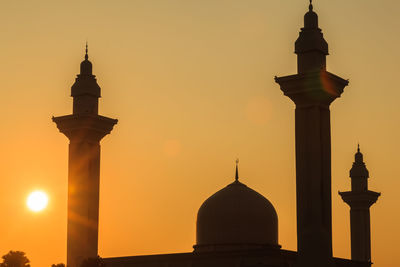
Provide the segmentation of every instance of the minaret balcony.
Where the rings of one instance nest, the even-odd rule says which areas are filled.
[[[376,192],[368,190],[367,191],[357,192],[352,191],[344,192],[339,192],[339,193],[345,203],[346,202],[353,210],[356,209],[369,209],[377,200],[381,194],[381,193]]]
[[[329,106],[336,98],[340,97],[349,82],[331,73],[324,70],[315,72],[311,72],[281,77],[275,77],[275,81],[279,84],[283,93],[287,96],[299,107],[313,105],[324,105]]]
[[[118,121],[118,120],[98,115],[88,114],[73,114],[69,115],[57,117],[53,117],[52,120],[56,123],[59,130],[70,139],[71,142],[99,142],[103,137],[111,132],[114,126]]]

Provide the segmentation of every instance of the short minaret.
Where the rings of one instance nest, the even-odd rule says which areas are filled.
[[[332,255],[331,182],[331,149],[330,104],[343,93],[344,88],[348,85],[347,81],[331,73],[326,70],[326,57],[328,53],[328,46],[318,25],[318,16],[313,10],[313,6],[310,0],[309,10],[304,17],[304,25],[295,44],[295,51],[297,58],[298,74],[282,77],[275,77],[275,81],[279,84],[283,93],[291,99],[296,105],[295,116],[296,169],[297,219],[298,257],[298,266],[306,266],[321,267],[334,266]]]
[[[351,191],[345,192],[339,192],[344,202],[350,206],[351,243],[351,254],[352,260],[371,262],[371,244],[370,221],[370,208],[377,200],[380,195],[380,193],[368,190],[368,183],[369,173],[363,161],[363,155],[360,151],[359,145],[355,157],[355,161],[350,171],[351,183]]]
[[[117,120],[98,115],[98,100],[100,96],[100,88],[96,81],[95,77],[92,73],[92,63],[88,60],[87,45],[86,46],[85,60],[80,64],[80,73],[77,78],[71,89],[71,95],[73,98],[73,114],[59,117],[53,117],[53,121],[57,124],[58,129],[70,139],[69,148],[68,177],[68,210],[67,233],[67,267],[79,267],[82,261],[87,258],[98,256],[98,231],[100,164],[100,142],[103,137],[111,132]]]

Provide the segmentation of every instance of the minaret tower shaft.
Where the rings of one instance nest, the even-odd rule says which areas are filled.
[[[82,261],[87,258],[97,257],[98,253],[98,232],[100,165],[100,142],[103,137],[111,132],[117,120],[98,115],[98,100],[100,96],[100,88],[96,81],[95,77],[92,73],[92,63],[88,60],[87,45],[85,59],[80,66],[80,73],[77,78],[71,89],[71,95],[73,98],[73,113],[69,115],[57,117],[53,117],[53,121],[56,123],[58,128],[69,140],[68,183],[68,210],[67,233],[67,267],[79,267]]]
[[[275,81],[279,84],[283,93],[291,99],[296,105],[295,114],[296,171],[297,228],[299,261],[298,266],[306,266],[321,267],[333,266],[332,251],[331,184],[331,151],[330,104],[343,93],[344,87],[348,86],[348,81],[328,72],[326,68],[326,57],[328,53],[328,46],[318,25],[318,16],[313,10],[313,6],[310,0],[309,10],[304,17],[304,25],[295,44],[295,52],[297,56],[298,74],[282,77],[276,77]]]
[[[345,203],[347,203],[350,207],[351,247],[351,254],[352,260],[368,262],[371,262],[371,241],[370,218],[370,207],[376,202],[380,195],[380,193],[368,190],[368,183],[369,173],[363,160],[363,155],[358,147],[357,153],[355,155],[355,161],[350,171],[351,183],[351,191],[345,192],[339,192],[340,195]]]

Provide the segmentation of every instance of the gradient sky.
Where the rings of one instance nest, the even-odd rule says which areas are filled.
[[[294,46],[308,4],[307,0],[108,0],[31,1],[2,1],[0,12],[0,78],[2,126],[0,133],[0,211],[0,256],[11,250],[24,250],[32,263],[32,267],[49,266],[53,263],[65,262],[66,252],[67,159],[68,142],[51,121],[50,117],[72,113],[70,91],[84,54],[84,42],[89,40],[89,56],[94,65],[94,72],[102,89],[100,114],[119,119],[119,123],[102,144],[99,254],[104,257],[192,251],[195,240],[195,223],[197,210],[206,198],[233,180],[235,158],[240,157],[240,175],[243,182],[264,195],[274,204],[279,216],[279,241],[284,249],[296,250],[294,127],[294,104],[282,93],[272,77],[296,73]],[[372,256],[376,266],[391,267],[397,264],[400,217],[399,211],[400,89],[398,79],[400,56],[400,2],[393,0],[317,0],[314,5],[320,19],[320,25],[329,44],[328,70],[351,81],[343,95],[332,104],[332,180],[334,256],[350,258],[349,209],[336,193],[350,189],[349,170],[359,141],[370,175],[370,188],[383,194],[372,210]],[[27,195],[35,189],[45,190],[50,196],[49,208],[43,212],[35,214],[27,210],[25,203]]]

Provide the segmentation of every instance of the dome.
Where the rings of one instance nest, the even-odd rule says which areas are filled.
[[[268,247],[274,247],[279,248],[278,241],[278,221],[277,214],[272,204],[263,196],[237,180],[230,184],[210,197],[203,203],[198,212],[197,219],[197,228],[196,235],[197,243],[194,247],[196,252],[249,249],[256,249]]]

